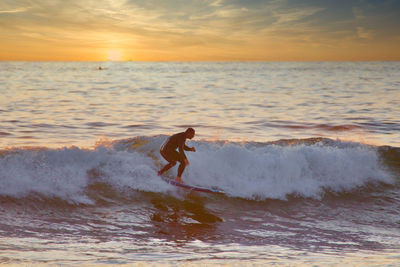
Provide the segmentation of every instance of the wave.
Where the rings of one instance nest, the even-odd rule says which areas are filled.
[[[322,130],[332,132],[350,131],[363,130],[367,130],[367,128],[362,126],[362,124],[342,124],[344,125],[338,124],[323,124],[305,123],[301,123],[289,121],[270,121],[272,122],[263,123],[263,126],[266,126],[274,128],[298,129],[311,129]]]
[[[358,143],[343,142],[327,139],[316,138],[286,140],[264,143],[242,143],[230,142],[190,141],[198,149],[196,153],[186,152],[191,165],[185,170],[183,178],[187,183],[204,187],[217,187],[225,191],[228,196],[259,200],[270,199],[285,199],[289,196],[312,198],[322,198],[326,192],[349,192],[357,188],[372,184],[396,184],[392,169],[398,167],[400,153],[397,148],[368,146]],[[159,155],[158,149],[167,136],[156,136],[152,137],[137,137],[129,139],[98,143],[94,149],[84,149],[76,147],[55,149],[41,148],[17,148],[0,151],[0,197],[26,198],[35,195],[48,198],[58,198],[70,203],[87,204],[95,204],[106,190],[112,199],[122,194],[131,194],[138,191],[169,193],[178,189],[162,181],[156,174],[160,166],[166,163]],[[175,166],[168,175],[173,177],[177,171]]]

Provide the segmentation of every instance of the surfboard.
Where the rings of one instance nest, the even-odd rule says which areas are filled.
[[[189,185],[182,183],[176,181],[168,178],[162,177],[161,177],[164,181],[172,185],[194,191],[210,193],[215,193],[224,194],[224,192],[220,190],[216,189],[212,189],[200,187]]]

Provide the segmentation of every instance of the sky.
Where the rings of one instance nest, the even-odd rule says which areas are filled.
[[[7,0],[0,0],[0,60],[55,61],[363,61],[400,60],[400,0],[202,0]]]

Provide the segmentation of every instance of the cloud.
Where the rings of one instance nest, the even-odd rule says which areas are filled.
[[[367,18],[367,16],[364,12],[362,8],[358,7],[354,7],[353,6],[352,11],[356,20],[363,20]]]
[[[366,28],[361,27],[357,27],[357,34],[360,39],[365,39],[369,40],[373,39],[374,35],[374,31],[365,29]]]
[[[215,0],[217,1],[212,1],[210,5],[211,6],[218,7],[223,5],[224,0]]]
[[[15,8],[17,9],[5,10],[0,10],[0,14],[13,13],[19,13],[24,12],[28,10],[28,8]]]
[[[5,39],[25,44],[31,41],[40,46],[46,44],[62,46],[87,47],[100,49],[117,46],[136,51],[150,51],[167,55],[190,53],[213,55],[241,55],[253,53],[249,58],[266,58],[267,53],[273,48],[277,51],[287,49],[286,54],[299,54],[299,48],[312,51],[317,47],[329,51],[340,44],[357,43],[368,44],[379,39],[388,40],[392,37],[399,36],[398,31],[400,8],[396,1],[383,0],[378,2],[369,0],[359,1],[351,0],[332,3],[328,1],[282,0],[195,0],[191,1],[181,0],[51,0],[0,0],[0,34]]]

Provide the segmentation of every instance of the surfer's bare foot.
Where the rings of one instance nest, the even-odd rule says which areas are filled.
[[[176,181],[180,183],[184,183],[184,182],[179,176],[178,178],[177,176]]]

